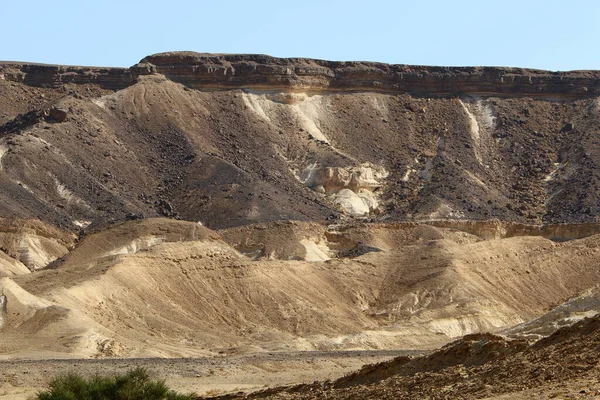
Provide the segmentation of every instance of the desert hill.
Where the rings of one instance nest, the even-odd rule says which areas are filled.
[[[595,222],[597,214],[598,104],[595,97],[600,77],[593,71],[564,73],[498,68],[431,68],[362,63],[336,63],[299,59],[279,59],[263,56],[216,56],[187,53],[167,53],[147,57],[129,70],[0,63],[2,184],[2,215],[35,218],[74,232],[89,225],[101,227],[133,217],[172,216],[201,222],[214,229],[272,220],[317,220],[342,216],[374,218],[378,220],[491,219],[529,223]]]
[[[413,393],[415,397],[431,394],[463,373],[477,377],[482,367],[501,383],[499,391],[459,386],[468,396],[511,394],[503,374],[526,357],[543,358],[559,345],[544,338],[598,312],[600,229],[599,182],[600,172],[600,71],[557,72],[495,67],[452,68],[277,58],[261,55],[235,55],[180,52],[151,55],[129,68],[86,67],[0,62],[0,358],[4,360],[93,359],[138,358],[216,357],[246,361],[253,380],[246,388],[262,388],[252,355],[279,354],[301,362],[304,376],[289,375],[276,383],[296,383],[349,371],[366,357],[391,357],[389,351],[430,352],[420,359],[403,358],[348,376],[345,381],[262,392],[256,396],[352,396],[373,398],[415,386],[420,376],[435,377]],[[481,363],[447,362],[445,356],[484,345]],[[11,391],[18,381],[0,381],[0,390]],[[313,372],[311,354],[325,354]],[[473,378],[467,385],[489,385],[483,378]],[[279,367],[269,367],[271,376],[282,373]],[[457,393],[451,386],[443,396],[452,397]],[[339,356],[353,359],[341,367]]]
[[[73,250],[41,271],[12,274],[0,280],[5,306],[0,347],[6,356],[32,357],[44,353],[82,357],[133,356],[193,356],[260,351],[387,349],[431,349],[463,335],[483,331],[499,332],[541,316],[549,310],[600,282],[600,272],[597,268],[600,235],[558,243],[540,236],[487,239],[454,229],[421,224],[354,224],[347,228],[296,222],[279,222],[213,232],[197,223],[160,219],[134,220],[86,237]],[[563,305],[563,317],[575,320],[589,314],[590,310]]]

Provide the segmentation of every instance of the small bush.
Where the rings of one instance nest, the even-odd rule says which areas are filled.
[[[62,375],[52,380],[47,391],[40,392],[37,396],[37,400],[191,400],[196,397],[190,394],[186,395],[180,394],[168,388],[162,380],[150,380],[147,369],[139,367],[128,372],[124,375],[108,376],[94,376],[88,379],[75,374]]]

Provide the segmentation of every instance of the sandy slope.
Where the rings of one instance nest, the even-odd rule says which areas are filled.
[[[597,236],[557,244],[541,237],[517,237],[487,240],[460,231],[423,225],[366,225],[356,231],[293,223],[270,224],[268,236],[260,226],[240,231],[224,231],[222,236],[198,224],[162,219],[132,221],[85,238],[77,247],[52,268],[28,274],[3,278],[0,282],[4,302],[3,323],[0,340],[3,357],[196,356],[269,350],[394,349],[432,348],[459,336],[478,331],[498,331],[539,316],[553,307],[598,283],[600,276],[596,263],[600,242]],[[252,260],[224,241],[225,237],[233,246],[251,242],[272,250]],[[333,258],[326,261],[303,261],[301,255],[312,260],[313,252],[299,252],[310,241]],[[285,236],[288,240],[273,248],[272,239]]]

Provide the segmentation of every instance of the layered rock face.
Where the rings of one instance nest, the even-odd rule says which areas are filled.
[[[0,62],[0,74],[4,79],[22,82],[33,85],[58,85],[68,83],[84,84],[91,83],[112,89],[121,89],[135,83],[138,76],[156,73],[162,74],[175,81],[197,89],[218,88],[229,88],[321,90],[369,90],[420,95],[512,95],[552,97],[588,97],[600,94],[600,73],[593,71],[556,72],[518,68],[488,67],[438,67],[384,64],[372,62],[339,62],[299,58],[278,58],[265,55],[247,54],[212,54],[188,52],[168,52],[148,56],[130,68],[112,68],[65,66],[8,62]]]
[[[245,88],[291,88],[315,90],[370,90],[428,95],[493,94],[497,95],[556,96],[592,96],[600,94],[600,73],[593,71],[579,71],[563,73],[516,68],[474,67],[433,67],[385,64],[368,62],[337,62],[299,58],[283,59],[262,55],[221,55],[179,52],[158,54],[142,59],[142,65],[152,64],[158,72],[174,80],[196,88],[214,87]]]
[[[28,85],[37,86],[49,85],[50,86],[58,86],[70,83],[77,84],[94,84],[108,89],[115,90],[124,88],[135,83],[135,77],[138,73],[136,68],[113,68],[91,67],[67,66],[5,62],[0,62],[0,79],[24,83]]]

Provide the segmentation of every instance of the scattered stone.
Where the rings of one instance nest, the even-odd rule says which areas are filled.
[[[50,119],[54,120],[56,122],[60,123],[65,121],[67,117],[68,113],[68,111],[62,108],[57,108],[53,107],[48,111],[48,115]]]
[[[568,132],[573,130],[575,125],[574,124],[573,122],[568,122],[570,123],[565,124],[561,130],[561,132]]]

